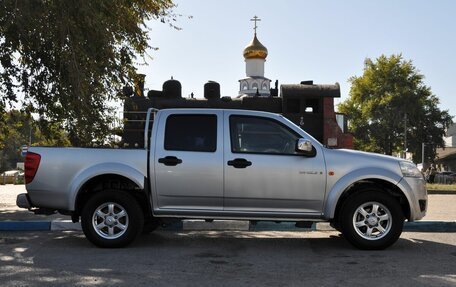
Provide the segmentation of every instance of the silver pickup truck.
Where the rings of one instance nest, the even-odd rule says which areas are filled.
[[[362,249],[383,249],[396,242],[402,232],[404,220],[412,221],[421,219],[425,215],[427,206],[427,193],[422,175],[413,163],[393,157],[350,150],[327,149],[304,131],[284,117],[276,114],[255,111],[206,109],[168,109],[157,111],[150,108],[145,126],[144,149],[47,148],[34,146],[27,152],[25,167],[27,193],[18,195],[17,206],[37,212],[58,212],[71,216],[74,222],[80,221],[87,239],[99,247],[122,247],[128,245],[143,231],[150,231],[171,219],[204,219],[209,220],[228,219],[258,221],[291,221],[302,227],[310,222],[328,221],[353,245]]]

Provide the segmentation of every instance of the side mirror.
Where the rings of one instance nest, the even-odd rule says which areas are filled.
[[[316,156],[316,150],[313,146],[311,141],[307,139],[301,138],[300,137],[297,141],[296,146],[296,151],[303,155],[307,157],[312,157]]]
[[[312,145],[311,141],[303,138],[301,138],[297,140],[297,145],[296,147],[297,151],[303,152],[307,152],[307,153],[312,151]]]

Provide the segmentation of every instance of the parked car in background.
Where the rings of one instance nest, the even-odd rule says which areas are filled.
[[[448,171],[444,171],[442,172],[437,172],[435,175],[434,179],[434,183],[441,184],[455,184],[456,182],[456,173],[455,173]]]

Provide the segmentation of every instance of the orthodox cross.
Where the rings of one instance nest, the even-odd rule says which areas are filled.
[[[254,16],[252,20],[251,18],[250,21],[254,21],[254,29],[256,35],[257,24],[257,21],[261,21],[261,19],[260,19],[256,16]]]

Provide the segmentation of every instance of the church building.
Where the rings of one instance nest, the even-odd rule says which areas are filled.
[[[264,78],[266,58],[268,54],[268,49],[257,39],[257,21],[261,20],[256,16],[250,20],[255,22],[254,29],[254,35],[252,40],[245,48],[243,52],[246,68],[246,77],[240,80],[240,87],[239,96],[270,96],[270,84],[271,80],[265,77]]]

